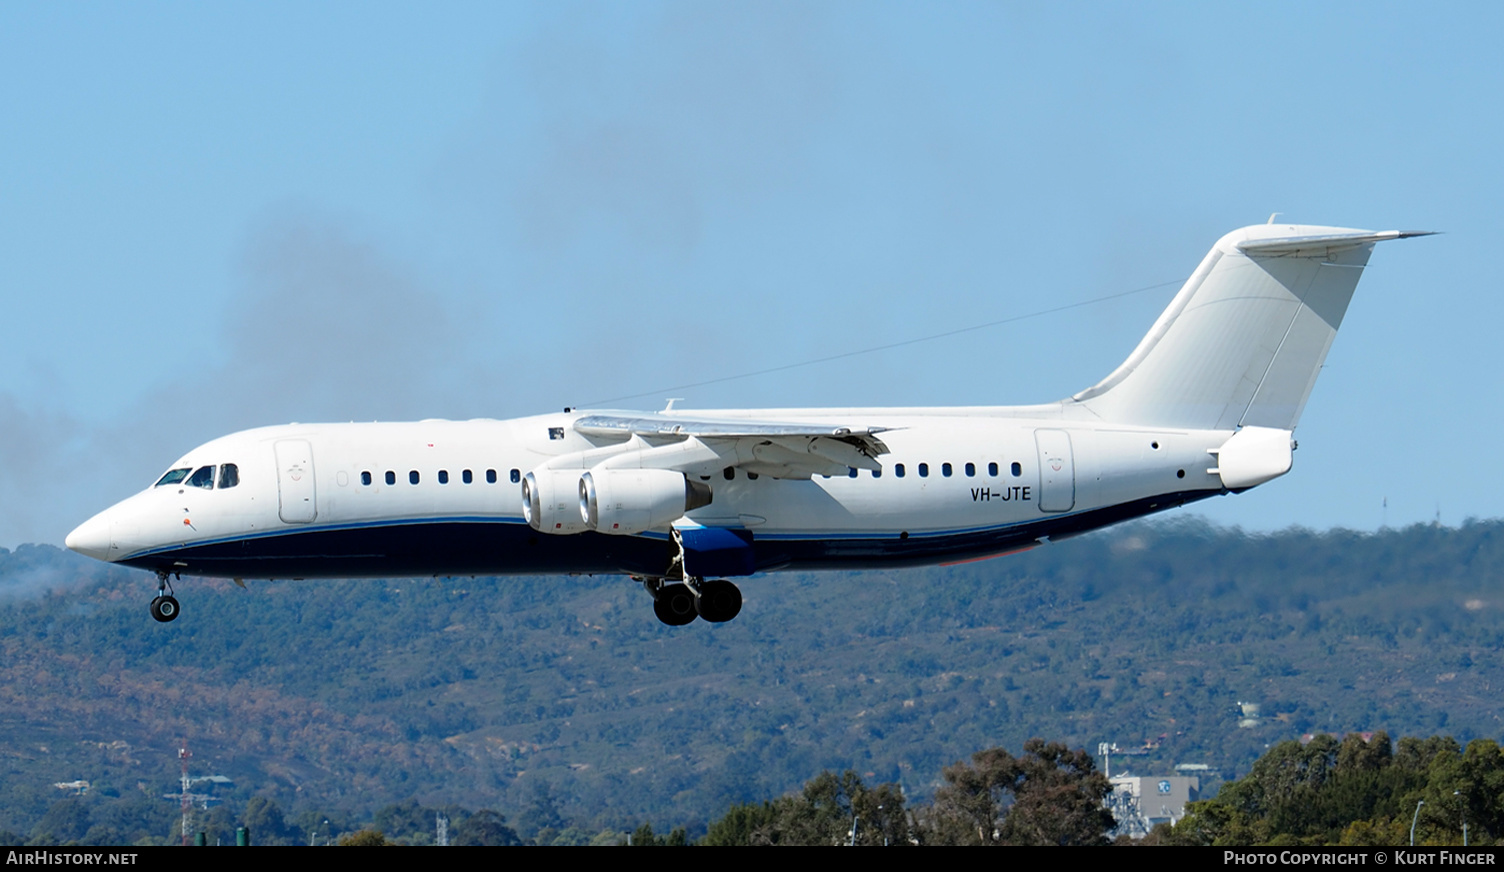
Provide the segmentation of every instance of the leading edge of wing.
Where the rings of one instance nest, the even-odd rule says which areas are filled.
[[[866,442],[882,449],[877,453],[886,453],[886,448],[875,435],[891,428],[873,427],[862,428],[837,425],[804,423],[800,424],[726,419],[709,419],[687,418],[648,414],[634,415],[588,414],[574,421],[573,428],[582,435],[602,437],[638,435],[645,436],[715,438],[776,437],[824,437],[845,441]]]

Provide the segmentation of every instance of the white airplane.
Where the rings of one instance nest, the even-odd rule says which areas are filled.
[[[168,622],[180,612],[168,581],[183,575],[281,579],[566,573],[628,575],[643,581],[664,624],[731,620],[741,609],[742,595],[730,578],[777,570],[850,569],[957,562],[1009,553],[1219,494],[1240,492],[1287,473],[1292,463],[1292,434],[1375,243],[1427,233],[1268,224],[1236,230],[1218,241],[1128,359],[1099,383],[1059,403],[1018,407],[860,408],[633,412],[571,410],[523,419],[274,426],[229,435],[191,450],[146,489],[84,522],[65,539],[68,548],[96,559],[153,571],[160,582],[150,612]]]

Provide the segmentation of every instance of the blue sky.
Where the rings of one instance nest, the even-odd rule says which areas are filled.
[[[191,446],[235,429],[291,421],[517,416],[640,393],[613,405],[702,407],[1028,403],[1057,399],[1092,384],[1124,358],[1174,292],[1173,286],[945,339],[762,376],[670,391],[673,387],[921,337],[1184,278],[1220,234],[1278,213],[1291,222],[1446,232],[1377,250],[1301,423],[1294,473],[1248,494],[1203,503],[1197,513],[1251,529],[1390,525],[1500,515],[1500,298],[1486,252],[1500,237],[1501,8],[1491,4],[757,4],[3,4],[0,17],[0,544],[60,540],[75,523],[144,485]]]

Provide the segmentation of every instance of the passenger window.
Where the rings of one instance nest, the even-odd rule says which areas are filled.
[[[918,466],[918,472],[920,477],[928,477],[929,473],[929,467],[927,463],[920,463]]]
[[[999,468],[997,462],[989,462],[988,467],[988,474],[992,477],[997,477],[999,473]]]
[[[190,486],[206,489],[213,489],[215,473],[215,467],[211,465],[199,468],[186,483]]]
[[[882,473],[882,469],[876,469],[872,471],[872,477],[875,479],[881,477]]]
[[[976,469],[975,464],[971,462],[967,462],[965,465],[965,473],[967,477],[974,477],[976,473]]]
[[[896,477],[905,477],[905,468],[904,464],[900,463],[895,465],[894,472]]]
[[[521,479],[520,470],[515,468],[511,469],[509,478],[511,483],[516,484],[520,483]]]
[[[221,466],[218,487],[221,489],[231,488],[237,486],[239,482],[238,471],[238,466],[232,463],[228,463]]]
[[[848,476],[854,479],[857,477],[858,473],[855,467],[848,467]]]
[[[953,471],[951,463],[947,462],[942,464],[942,475],[945,477],[951,477]]]
[[[759,477],[757,473],[749,472],[748,471],[747,476],[748,480],[757,480]]]
[[[462,480],[464,484],[471,484],[473,481],[473,475],[471,470],[466,469],[462,471]]]
[[[181,468],[169,471],[156,483],[156,487],[164,486],[179,483],[189,475],[191,468]]]
[[[449,475],[447,470],[440,470],[438,473],[438,482],[441,484],[447,484],[449,480]]]
[[[396,478],[394,471],[388,470],[385,474],[385,483],[390,486],[395,484]]]
[[[363,471],[361,474],[361,481],[363,486],[370,486],[373,480],[372,475],[369,471]]]
[[[486,473],[486,479],[488,484],[495,484],[497,481],[497,475],[495,469],[488,469]]]
[[[417,485],[421,479],[418,471],[412,470],[409,474],[409,480],[411,485]]]
[[[1014,477],[1020,477],[1022,472],[1020,462],[1013,462],[1011,465],[1011,472]]]
[[[734,467],[727,466],[723,471],[723,479],[730,481],[735,479],[735,471]]]

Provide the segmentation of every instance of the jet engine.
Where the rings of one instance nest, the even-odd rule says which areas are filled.
[[[533,529],[549,534],[564,535],[582,532],[588,528],[578,508],[578,492],[581,469],[567,470],[542,469],[528,472],[522,480],[522,508],[525,519]]]
[[[602,469],[588,471],[579,477],[577,521],[582,521],[590,530],[613,535],[629,535],[667,526],[687,512],[712,503],[712,493],[708,484],[688,479],[683,473],[651,469]]]

